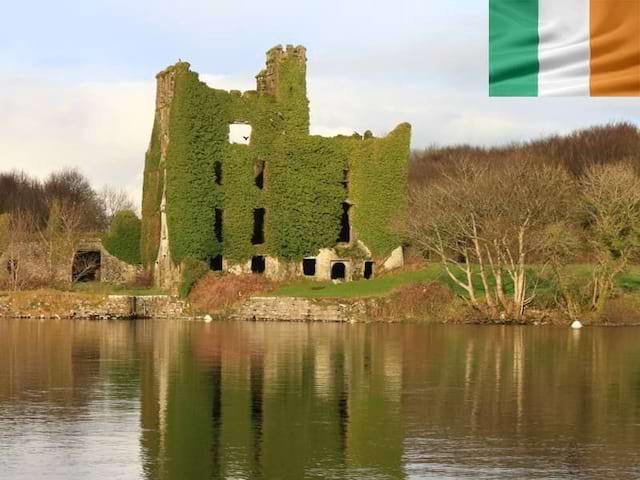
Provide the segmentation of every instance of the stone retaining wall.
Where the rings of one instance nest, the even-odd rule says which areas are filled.
[[[317,322],[352,322],[366,319],[366,312],[370,306],[368,301],[362,300],[349,303],[336,300],[319,300],[289,297],[252,297],[244,303],[231,315],[232,319],[240,320],[259,321]]]
[[[187,309],[186,302],[176,297],[161,295],[156,296],[100,295],[65,295],[62,301],[51,302],[45,297],[40,298],[35,294],[29,301],[13,302],[10,296],[0,298],[0,317],[25,318],[66,318],[89,319],[123,319],[146,318],[179,317],[184,316]]]

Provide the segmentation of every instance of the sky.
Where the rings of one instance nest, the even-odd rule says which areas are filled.
[[[255,88],[255,75],[263,68],[267,49],[278,44],[302,44],[308,48],[308,93],[310,100],[312,133],[325,135],[370,130],[382,136],[400,122],[409,121],[413,126],[412,148],[463,143],[498,145],[615,121],[640,122],[640,99],[564,98],[488,98],[488,0],[365,0],[261,0],[57,0],[25,0],[4,4],[0,32],[0,171],[19,169],[40,177],[64,167],[75,167],[88,176],[97,189],[107,184],[128,190],[139,203],[145,152],[149,142],[154,113],[155,74],[179,59],[189,61],[204,81],[215,88],[249,90]]]

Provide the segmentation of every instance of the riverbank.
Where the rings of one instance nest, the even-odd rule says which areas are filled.
[[[491,319],[465,301],[439,265],[419,265],[372,279],[345,283],[317,282],[301,279],[275,283],[256,275],[224,276],[209,274],[200,281],[186,300],[167,295],[158,290],[141,288],[126,288],[97,283],[76,285],[72,291],[40,290],[21,292],[0,292],[0,316],[26,318],[87,318],[100,319],[123,318],[203,318],[208,315],[213,318],[255,321],[322,322],[412,322],[416,323],[569,325],[572,320],[555,303],[553,285],[540,280],[535,301],[531,304],[522,320],[515,322],[505,317]],[[603,311],[598,314],[586,312],[579,317],[584,325],[640,325],[640,271],[635,268],[620,277],[615,297],[608,301]],[[580,274],[588,275],[588,267],[578,265],[571,267]]]

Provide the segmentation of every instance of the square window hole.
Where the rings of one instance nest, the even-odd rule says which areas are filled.
[[[306,258],[304,259],[303,260],[303,272],[304,276],[315,276],[316,274],[316,263],[317,263],[315,258]]]
[[[251,262],[251,269],[252,273],[261,274],[265,273],[266,265],[265,257],[263,256],[253,256]]]

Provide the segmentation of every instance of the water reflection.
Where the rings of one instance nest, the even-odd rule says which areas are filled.
[[[64,478],[201,479],[235,478],[270,479],[333,478],[632,478],[640,476],[637,451],[640,446],[640,331],[632,329],[593,329],[575,332],[562,329],[368,325],[310,325],[230,323],[203,324],[174,321],[125,322],[17,321],[0,321],[0,479]]]

